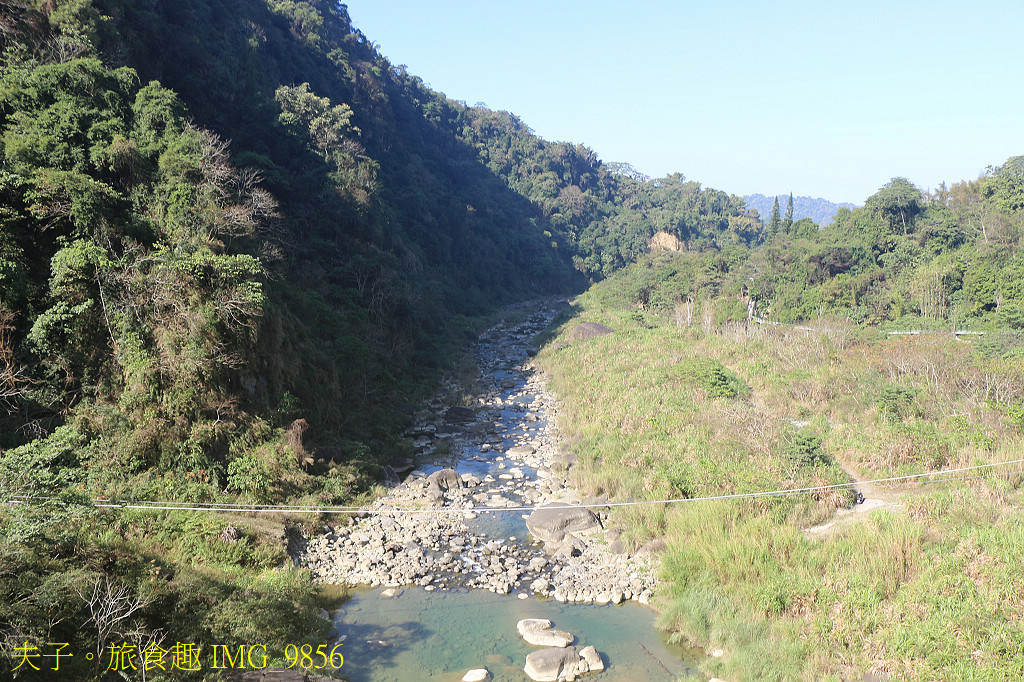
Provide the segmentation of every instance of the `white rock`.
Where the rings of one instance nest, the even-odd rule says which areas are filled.
[[[555,682],[559,680],[574,680],[578,663],[580,659],[576,651],[572,648],[565,649],[553,648],[545,648],[528,654],[524,671],[534,682]]]
[[[574,636],[570,633],[563,631],[552,629],[551,621],[544,619],[525,619],[517,622],[517,630],[526,642],[534,646],[564,648],[573,642]]]
[[[484,668],[477,669],[474,669],[467,672],[462,679],[462,682],[484,682],[491,679],[491,675],[488,669]]]
[[[526,630],[535,629],[546,629],[552,627],[552,622],[547,619],[522,619],[517,624],[517,630],[521,636]]]
[[[585,661],[590,672],[598,672],[604,670],[604,664],[600,655],[593,646],[587,646],[580,650],[579,653],[580,657]]]

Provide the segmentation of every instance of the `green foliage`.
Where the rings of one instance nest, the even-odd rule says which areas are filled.
[[[184,105],[173,91],[163,87],[157,81],[152,81],[138,90],[132,103],[132,138],[137,142],[140,155],[149,156],[158,154],[169,145],[169,139],[177,136],[186,126],[187,112]]]
[[[253,453],[248,453],[233,460],[228,464],[227,475],[227,488],[247,495],[253,499],[261,501],[266,499],[266,493],[271,481],[264,469],[261,461]]]
[[[0,503],[4,508],[0,513],[0,522],[8,542],[30,545],[44,538],[66,536],[73,533],[72,526],[93,513],[91,506],[82,492],[85,473],[82,467],[81,448],[86,440],[70,426],[63,426],[54,431],[50,436],[4,452],[0,456]],[[13,495],[45,499],[27,504],[8,504]]]
[[[768,228],[768,233],[770,239],[780,232],[783,231],[782,226],[782,222],[778,198],[776,195],[772,207],[770,220]]]
[[[1009,158],[1002,166],[989,168],[989,179],[985,184],[984,191],[1001,210],[1013,213],[1024,209],[1024,157],[1018,156]]]
[[[866,200],[865,206],[884,217],[888,222],[891,229],[895,231],[901,228],[904,235],[913,230],[914,220],[922,209],[923,196],[920,190],[904,178],[896,177],[885,185],[875,194]]]
[[[785,453],[796,465],[804,467],[815,467],[820,465],[829,464],[831,460],[821,447],[822,443],[822,437],[813,431],[801,430],[794,434],[791,441],[786,446]]]
[[[276,90],[275,99],[282,112],[278,118],[279,123],[292,133],[306,139],[312,151],[330,164],[334,170],[330,177],[337,185],[353,193],[353,199],[365,206],[376,190],[376,174],[379,166],[364,155],[364,149],[357,141],[361,131],[350,123],[353,113],[347,103],[333,106],[327,97],[318,97],[310,91],[308,82],[297,87],[281,86]]]
[[[710,398],[734,398],[747,392],[749,389],[740,377],[730,370],[726,368],[717,360],[709,358],[695,358],[681,361],[669,368],[668,373],[670,377],[679,379],[701,390]]]
[[[914,402],[918,392],[911,388],[899,385],[889,385],[882,388],[877,401],[884,416],[891,421],[900,422],[915,413]]]
[[[1024,428],[1024,402],[1018,402],[1007,407],[1007,415],[1012,424],[1019,428]]]

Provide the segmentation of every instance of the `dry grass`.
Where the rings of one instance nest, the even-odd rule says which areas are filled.
[[[613,496],[653,499],[683,488],[692,496],[796,486],[821,486],[844,478],[836,467],[800,468],[785,454],[800,427],[821,435],[823,452],[866,478],[1017,459],[1024,450],[1024,438],[989,401],[1018,396],[1024,385],[1013,365],[973,355],[971,347],[931,337],[880,340],[842,323],[823,323],[820,331],[806,332],[739,324],[716,326],[696,303],[686,325],[648,315],[642,328],[625,311],[596,307],[584,298],[586,316],[616,328],[616,334],[540,354],[564,405],[558,424],[581,458],[574,477],[584,491],[602,490]],[[663,558],[667,590],[663,622],[684,641],[725,647],[729,656],[709,662],[705,673],[736,679],[810,679],[854,677],[868,671],[887,672],[897,679],[943,679],[940,671],[999,680],[1016,673],[1017,658],[991,642],[1024,642],[1020,620],[1009,619],[1006,603],[1019,607],[1024,560],[1024,516],[1017,505],[1024,474],[1019,467],[1013,475],[935,485],[913,484],[884,494],[902,498],[901,510],[873,512],[822,539],[809,539],[800,529],[826,519],[849,500],[841,491],[792,498],[631,508],[614,515],[635,546],[663,534],[670,544]],[[716,360],[746,381],[751,393],[740,399],[711,398],[701,388],[665,378],[665,368],[696,357]],[[917,391],[905,414],[896,420],[879,406],[883,388],[895,384]],[[949,660],[968,661],[981,675],[944,664]],[[961,599],[967,584],[981,608]],[[1013,533],[991,532],[994,527],[1013,528]]]

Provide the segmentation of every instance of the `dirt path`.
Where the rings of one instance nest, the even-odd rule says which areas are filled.
[[[848,466],[840,463],[840,465],[850,478],[857,483],[852,488],[861,495],[862,501],[847,509],[839,509],[828,522],[805,529],[807,534],[817,537],[826,537],[832,535],[839,529],[866,519],[869,512],[882,508],[900,510],[904,507],[903,501],[910,491],[894,489],[890,486],[874,484],[866,481]]]

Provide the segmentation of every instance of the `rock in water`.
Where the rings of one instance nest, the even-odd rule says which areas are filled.
[[[532,652],[527,656],[524,671],[534,682],[556,682],[561,674],[564,679],[575,678],[577,665],[580,660],[579,655],[574,647],[566,648],[547,648]]]
[[[517,629],[519,633],[527,643],[535,646],[564,648],[573,642],[574,636],[568,632],[552,629],[552,622],[546,619],[525,619],[517,622]]]
[[[526,630],[539,629],[546,629],[552,627],[552,622],[547,619],[536,619],[532,618],[520,620],[517,624],[517,630],[521,636]]]
[[[568,531],[577,532],[600,528],[600,522],[597,516],[587,508],[556,508],[561,505],[547,505],[537,509],[526,520],[527,527],[534,536],[544,542],[561,542]]]
[[[580,657],[585,661],[589,672],[598,672],[604,670],[604,664],[600,655],[593,646],[587,646],[580,650],[579,653]]]
[[[462,682],[484,682],[491,679],[491,673],[485,668],[480,668],[478,669],[474,669],[467,672],[462,679]]]

